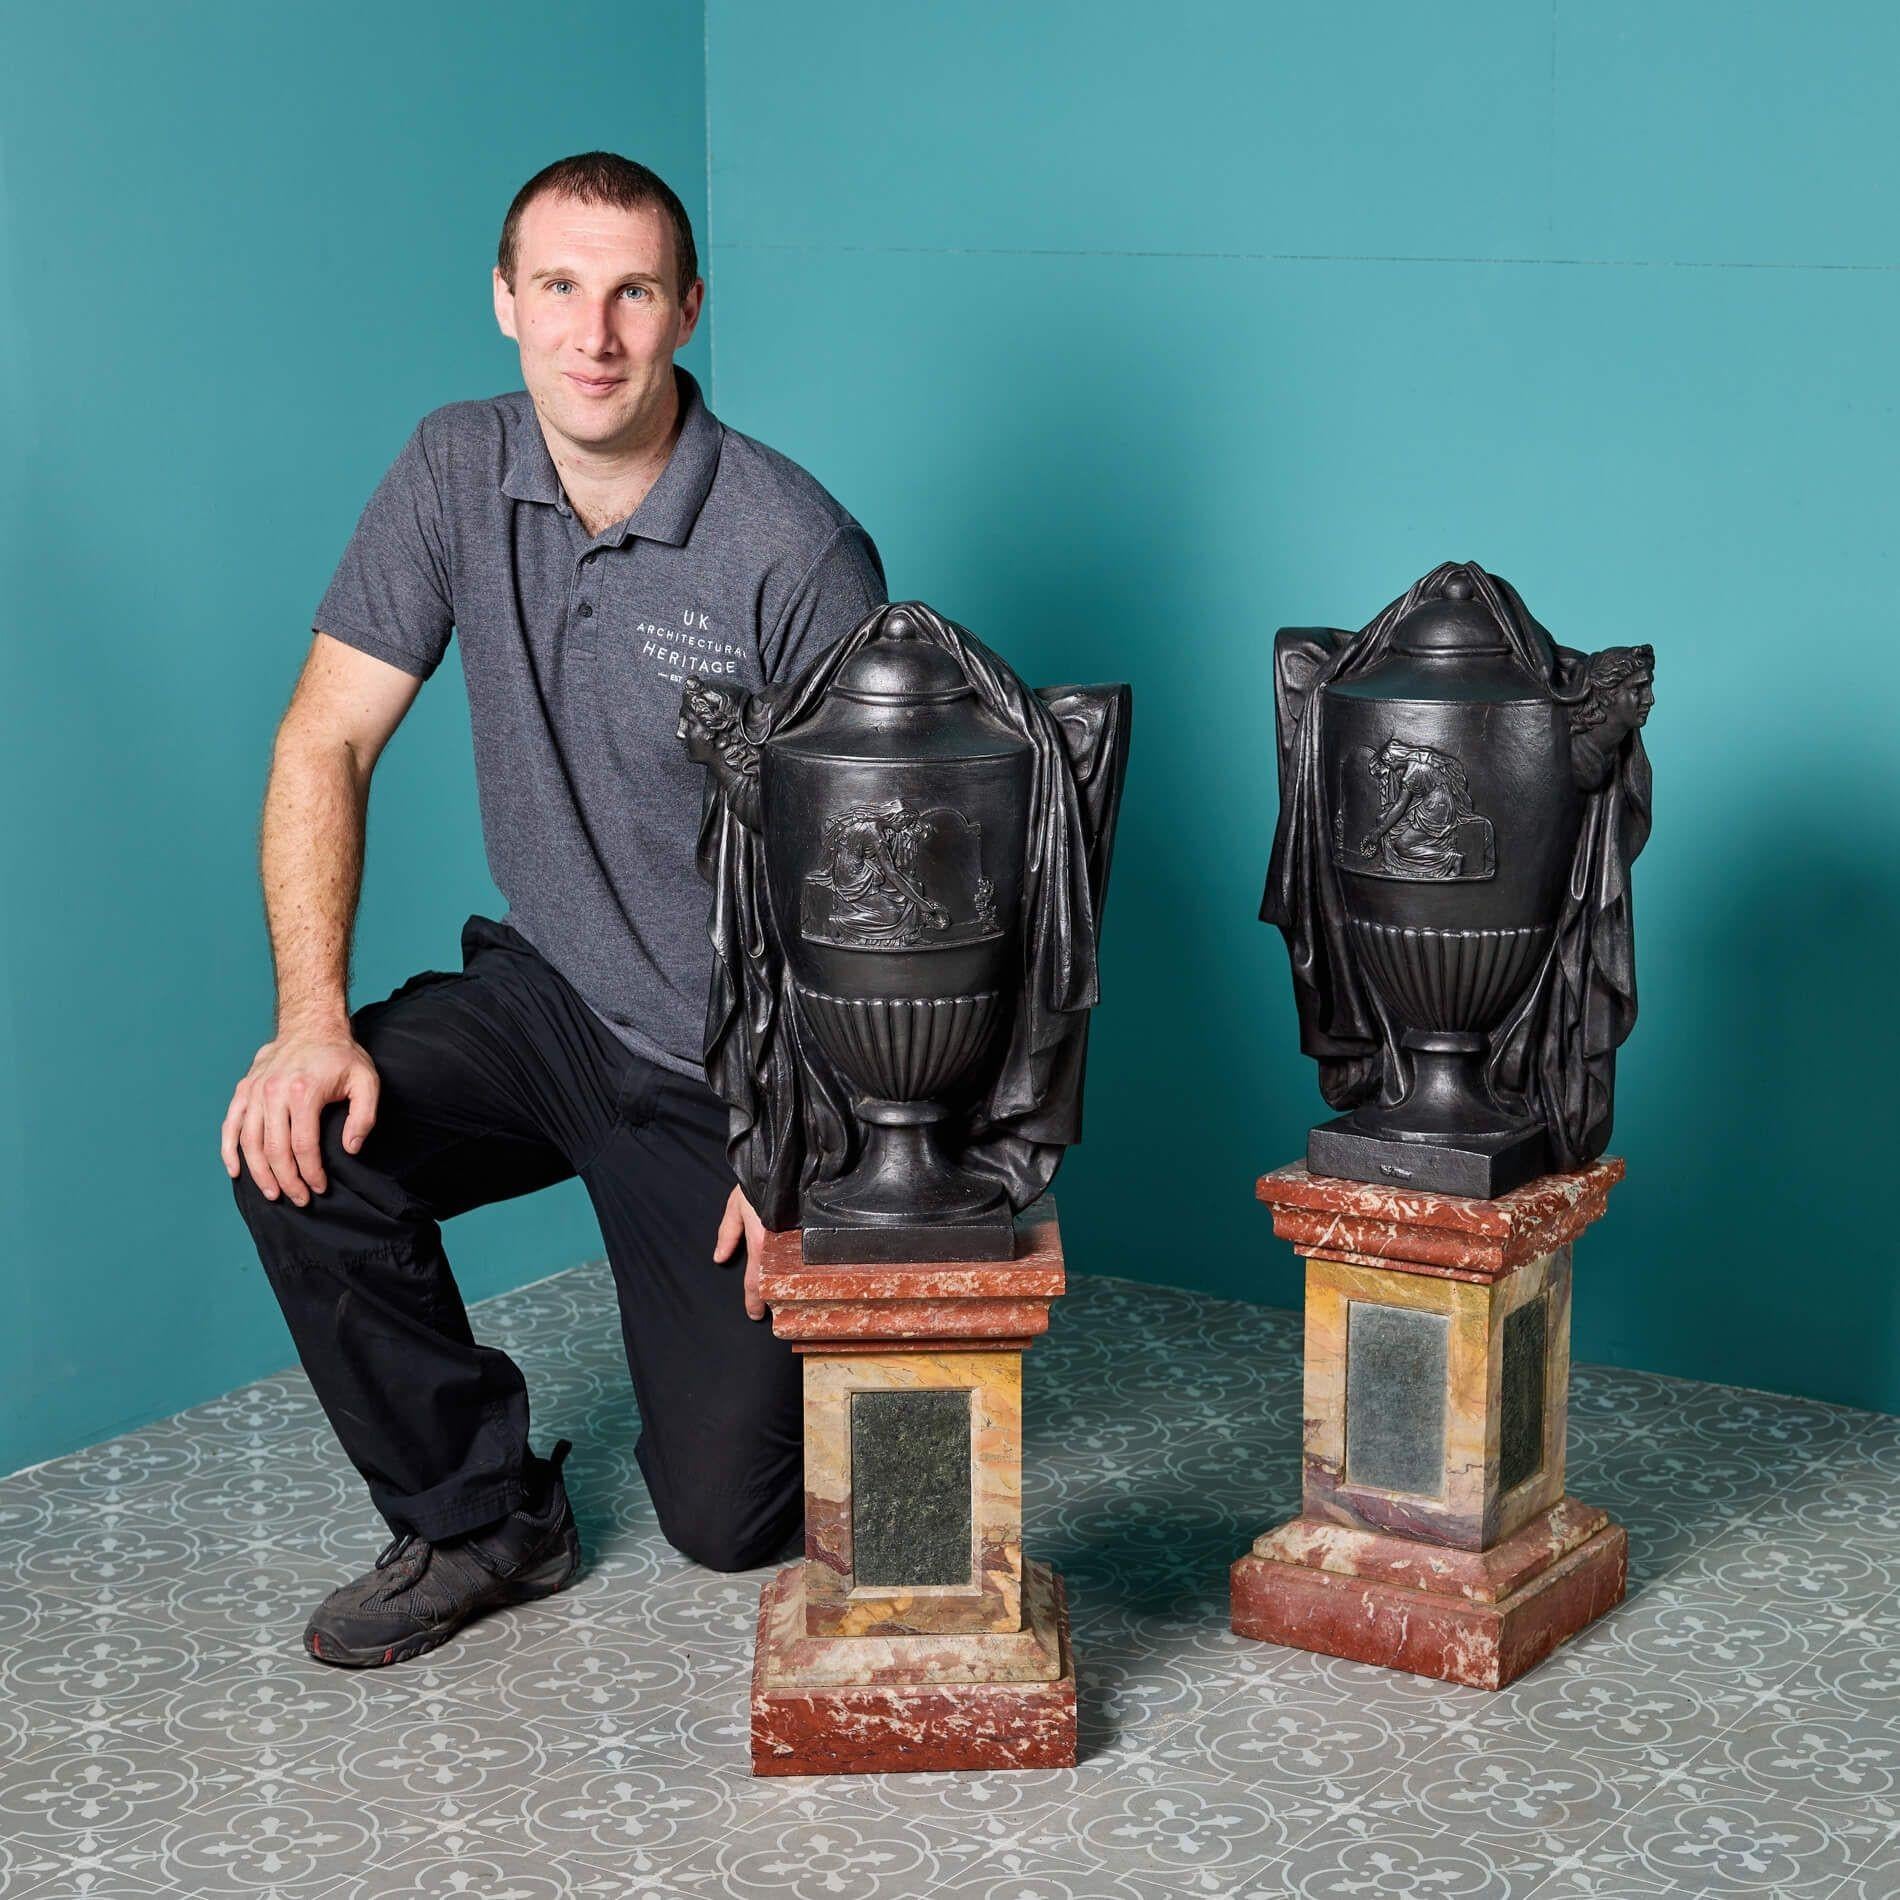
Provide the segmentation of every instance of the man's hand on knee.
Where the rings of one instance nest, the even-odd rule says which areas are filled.
[[[730,1194],[719,1228],[713,1255],[716,1264],[729,1260],[742,1237],[746,1248],[746,1266],[743,1289],[745,1309],[749,1317],[755,1320],[764,1319],[766,1308],[762,1293],[762,1248],[764,1229],[759,1217],[740,1188],[736,1184]]]
[[[301,1208],[328,1186],[320,1149],[320,1116],[329,1103],[346,1100],[350,1103],[341,1138],[346,1152],[357,1153],[375,1122],[380,1080],[370,1056],[350,1035],[347,1023],[336,1033],[286,1033],[263,1046],[235,1090],[221,1129],[221,1150],[227,1173],[236,1180],[242,1163],[268,1201],[284,1195]]]

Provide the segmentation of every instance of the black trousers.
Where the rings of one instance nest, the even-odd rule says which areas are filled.
[[[590,1192],[616,1282],[624,1342],[642,1425],[637,1452],[665,1536],[685,1554],[716,1569],[746,1568],[779,1554],[799,1522],[802,1500],[800,1376],[791,1348],[742,1310],[743,1254],[715,1267],[710,1251],[734,1179],[725,1152],[727,1112],[706,1085],[651,1065],[619,1045],[568,984],[514,930],[474,917],[464,929],[462,973],[427,972],[353,1017],[355,1033],[382,1077],[377,1122],[356,1156],[342,1149],[343,1103],[324,1112],[321,1147],[328,1188],[305,1208],[265,1198],[242,1168],[234,1191],[309,1377],[338,1437],[391,1527],[437,1541],[494,1522],[522,1501],[530,1408],[522,1372],[505,1352],[476,1343],[441,1242],[442,1219],[579,1175]]]

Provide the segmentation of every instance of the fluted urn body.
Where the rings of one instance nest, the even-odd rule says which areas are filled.
[[[806,1223],[863,1231],[862,1257],[877,1257],[879,1230],[896,1240],[907,1230],[932,1229],[942,1258],[1007,1258],[1012,1248],[1012,1211],[1001,1186],[957,1166],[940,1139],[941,1125],[986,1081],[1022,981],[1021,904],[1034,749],[981,706],[956,662],[897,615],[844,664],[815,712],[760,747],[760,787],[768,894],[802,1034],[815,1041],[850,1088],[865,1138],[857,1165],[841,1178],[809,1189]]]
[[[1526,1179],[1548,1165],[1538,1121],[1494,1101],[1483,1074],[1489,1039],[1523,1002],[1550,952],[1582,815],[1566,707],[1515,656],[1490,613],[1455,582],[1445,596],[1422,601],[1394,630],[1388,651],[1372,667],[1324,686],[1323,767],[1331,858],[1340,883],[1351,955],[1395,1025],[1408,1072],[1402,1094],[1362,1105],[1346,1121],[1353,1131],[1386,1142],[1475,1146],[1508,1159],[1508,1174]],[[1381,1177],[1403,1183],[1409,1171],[1402,1159],[1381,1165]]]

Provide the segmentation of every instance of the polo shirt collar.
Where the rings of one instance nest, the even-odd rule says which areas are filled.
[[[695,378],[676,366],[675,373],[681,414],[679,434],[663,471],[634,514],[602,537],[619,544],[631,535],[679,546],[688,539],[716,475],[723,428],[705,404]],[[530,400],[521,404],[522,418],[501,483],[502,493],[512,499],[553,505],[566,514],[571,511],[547,449],[539,420]]]

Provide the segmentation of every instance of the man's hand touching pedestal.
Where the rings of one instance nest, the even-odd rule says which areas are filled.
[[[713,1255],[715,1264],[729,1260],[742,1237],[746,1248],[746,1266],[743,1290],[746,1315],[755,1320],[764,1319],[766,1311],[761,1282],[764,1230],[761,1220],[740,1188],[736,1184],[730,1194],[720,1225]]]
[[[380,1082],[369,1054],[353,1040],[346,1018],[339,1026],[286,1031],[259,1049],[246,1076],[237,1084],[221,1129],[221,1152],[228,1175],[236,1180],[242,1162],[267,1200],[276,1200],[281,1193],[301,1208],[328,1187],[319,1144],[320,1113],[333,1101],[349,1101],[342,1139],[346,1152],[357,1153],[375,1122]],[[754,1284],[748,1273],[748,1308]]]

